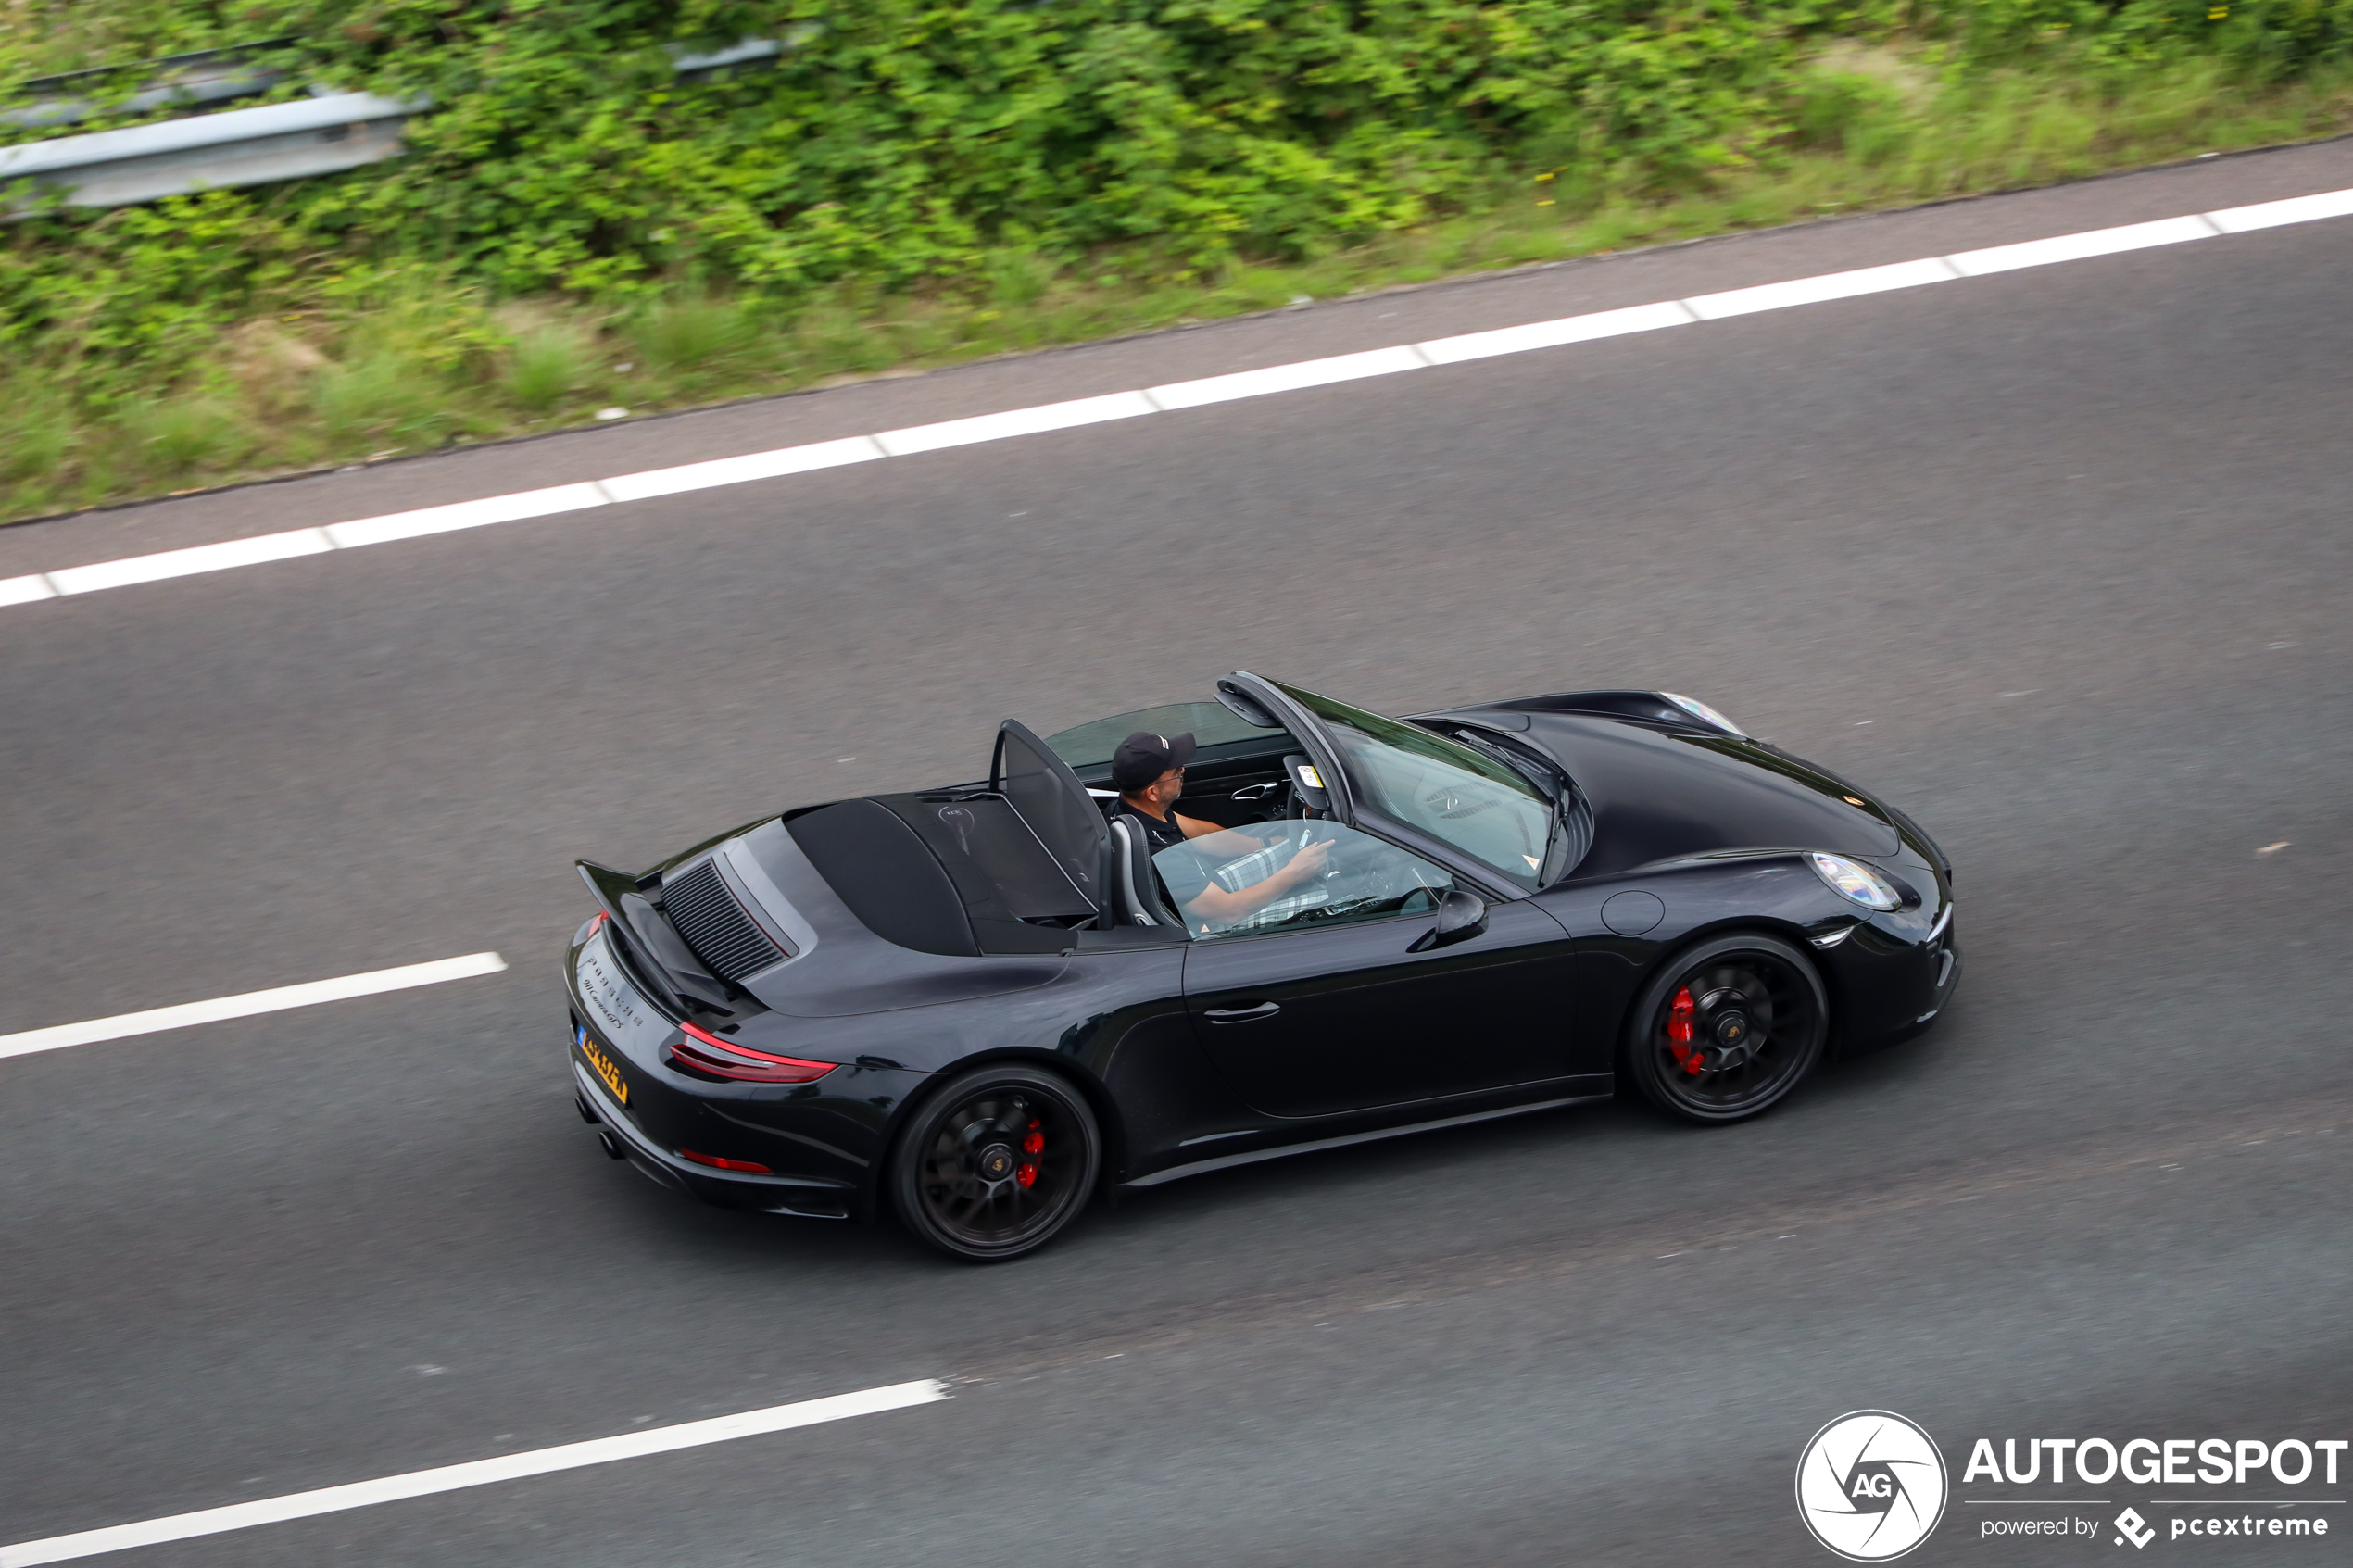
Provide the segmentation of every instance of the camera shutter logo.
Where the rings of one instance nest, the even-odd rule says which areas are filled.
[[[1796,1497],[1801,1518],[1818,1542],[1837,1556],[1855,1562],[1876,1562],[1901,1557],[1928,1537],[1941,1519],[1948,1496],[1948,1476],[1941,1453],[1926,1431],[1902,1415],[1881,1411],[1859,1411],[1843,1415],[1822,1427],[1804,1448],[1796,1473]]]

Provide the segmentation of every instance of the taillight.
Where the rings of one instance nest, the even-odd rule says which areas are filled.
[[[673,1063],[687,1070],[731,1080],[769,1083],[811,1083],[836,1069],[837,1063],[796,1059],[756,1050],[721,1038],[691,1024],[679,1025],[688,1038],[672,1043],[668,1047]]]
[[[722,1170],[755,1173],[773,1173],[771,1168],[761,1163],[727,1159],[689,1149],[680,1149],[683,1158],[692,1162]]]

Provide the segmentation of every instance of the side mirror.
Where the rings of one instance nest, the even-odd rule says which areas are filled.
[[[1420,952],[1466,940],[1487,931],[1490,922],[1489,905],[1478,896],[1461,888],[1453,888],[1444,894],[1440,901],[1435,926],[1409,946],[1409,951]]]

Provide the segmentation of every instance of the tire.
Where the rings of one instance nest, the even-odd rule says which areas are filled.
[[[1046,1244],[1084,1210],[1101,1171],[1101,1141],[1097,1121],[1083,1095],[1058,1074],[1013,1062],[978,1067],[950,1081],[920,1106],[893,1148],[888,1184],[900,1221],[912,1234],[952,1258],[975,1263],[1018,1258]]]
[[[1757,1115],[1785,1097],[1821,1060],[1827,1037],[1828,1000],[1818,974],[1805,954],[1788,942],[1762,934],[1738,934],[1707,940],[1674,958],[1645,988],[1629,1016],[1622,1060],[1628,1077],[1655,1107],[1682,1120],[1710,1124],[1741,1121]]]

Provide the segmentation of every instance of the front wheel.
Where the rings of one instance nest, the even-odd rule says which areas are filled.
[[[1710,1123],[1738,1121],[1758,1114],[1788,1094],[1821,1057],[1827,1035],[1827,997],[1816,969],[1797,948],[1773,936],[1750,933],[1705,942],[1674,960],[1645,989],[1629,1020],[1624,1056],[1629,1076],[1652,1104],[1680,1119]]]
[[[1096,1121],[1083,1096],[1057,1074],[1014,1063],[975,1069],[952,1080],[920,1108],[892,1153],[891,1187],[900,1220],[914,1235],[951,1257],[969,1261],[995,1261],[1019,1257],[1045,1244],[1082,1210],[1101,1169],[1101,1139]]]

